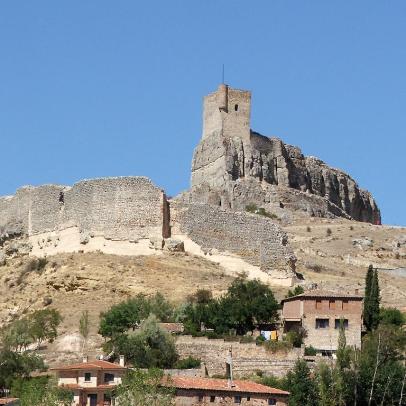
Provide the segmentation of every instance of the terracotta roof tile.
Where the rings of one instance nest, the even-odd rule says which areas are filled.
[[[119,370],[128,369],[125,367],[123,367],[118,364],[102,360],[96,360],[92,361],[89,361],[89,362],[73,364],[59,367],[51,368],[51,370],[63,371],[64,370],[95,370],[93,369],[100,370]]]
[[[16,398],[0,398],[0,405],[7,405],[12,403],[20,399]]]
[[[171,376],[168,385],[173,386],[178,389],[185,389],[208,390],[244,393],[269,394],[278,395],[289,395],[289,392],[259,384],[251,381],[235,380],[233,382],[233,386],[230,387],[227,380],[223,379],[206,378],[202,378],[182,376]]]
[[[302,298],[306,299],[307,298],[343,298],[359,300],[363,300],[363,295],[350,293],[341,291],[342,292],[317,289],[313,289],[315,290],[310,290],[298,295],[288,298],[283,299],[282,302],[294,300]]]

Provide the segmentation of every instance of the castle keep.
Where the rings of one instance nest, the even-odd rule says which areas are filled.
[[[339,216],[380,225],[380,212],[370,193],[359,188],[355,181],[343,171],[329,167],[317,158],[304,156],[298,147],[285,144],[278,138],[269,138],[250,130],[251,93],[230,88],[222,83],[215,93],[204,97],[203,132],[201,141],[195,150],[192,163],[191,199],[195,201],[207,202],[236,210],[244,210],[246,205],[255,204],[277,213],[284,214],[281,208],[302,212],[308,215],[324,217]]]
[[[250,130],[251,93],[221,84],[217,91],[204,97],[203,127],[202,138],[194,153],[192,165],[191,189],[168,202],[164,192],[145,177],[128,177],[106,178],[80,181],[71,187],[59,185],[29,186],[19,189],[14,196],[0,197],[0,254],[5,241],[16,238],[29,240],[31,254],[39,256],[63,252],[100,250],[104,252],[133,255],[159,254],[175,240],[188,251],[196,255],[203,255],[220,263],[234,273],[248,269],[261,274],[269,282],[290,285],[295,277],[295,259],[285,233],[271,217],[288,221],[293,214],[328,217],[340,216],[373,223],[380,223],[380,213],[370,193],[360,189],[353,179],[342,171],[331,168],[316,158],[303,156],[299,148],[284,144],[280,139],[263,136]],[[247,212],[247,206],[261,208],[267,216]]]

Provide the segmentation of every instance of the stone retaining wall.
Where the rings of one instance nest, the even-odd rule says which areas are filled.
[[[303,355],[302,349],[294,349],[288,352],[272,353],[262,346],[258,346],[254,343],[227,342],[222,339],[209,339],[205,337],[179,336],[176,340],[176,348],[181,358],[186,358],[189,356],[200,359],[205,363],[208,372],[210,376],[217,375],[224,375],[226,372],[226,361],[230,347],[232,348],[233,360],[233,369],[235,377],[241,377],[250,375],[260,371],[266,374],[272,374],[278,376],[284,376],[288,371],[292,369],[297,359]]]

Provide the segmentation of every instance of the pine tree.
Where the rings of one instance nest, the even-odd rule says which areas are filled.
[[[380,319],[380,291],[379,284],[378,271],[375,269],[373,276],[370,295],[369,301],[370,301],[369,307],[370,311],[371,323],[370,325],[371,329],[375,329],[378,327]]]
[[[287,381],[290,393],[291,393],[289,400],[289,406],[316,406],[318,402],[317,401],[317,391],[316,382],[312,379],[309,368],[305,360],[298,360],[295,365],[293,371],[290,371],[287,375]]]
[[[371,329],[372,322],[371,305],[371,292],[374,275],[374,270],[372,265],[369,265],[365,281],[365,292],[363,310],[363,316],[364,324],[368,331],[372,330]]]

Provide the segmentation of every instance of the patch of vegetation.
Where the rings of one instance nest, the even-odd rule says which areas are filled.
[[[256,214],[273,219],[278,219],[278,216],[273,213],[270,213],[265,210],[266,209],[262,207],[258,208],[255,204],[250,204],[245,207],[246,211],[252,213]]]
[[[283,341],[277,341],[269,340],[271,341],[267,341],[262,345],[264,345],[266,349],[273,353],[280,352],[288,353],[293,347],[293,345],[291,342],[282,340]]]
[[[217,334],[226,336],[230,336],[230,331],[234,331],[237,336],[243,336],[250,331],[252,332],[258,324],[267,324],[275,322],[278,318],[278,313],[279,305],[275,298],[271,289],[259,280],[249,280],[239,277],[233,281],[227,292],[219,298],[209,300],[204,303],[188,303],[183,320],[186,333],[193,334],[200,332],[202,324],[213,331]]]
[[[21,270],[16,280],[16,282],[17,286],[21,285],[27,275],[33,272],[36,272],[40,274],[43,272],[48,262],[48,261],[45,257],[43,258],[36,259],[34,258],[29,260]]]
[[[288,298],[296,296],[304,293],[304,289],[301,285],[297,285],[293,290],[289,290],[285,298]]]
[[[310,270],[311,270],[316,273],[320,273],[324,271],[325,271],[325,267],[321,265],[317,264],[306,264],[306,268]]]
[[[201,365],[201,360],[190,356],[189,357],[177,361],[175,365],[175,368],[178,369],[190,369],[199,368]]]
[[[307,356],[316,356],[317,354],[317,350],[312,346],[307,346],[309,347],[305,347],[304,351],[304,355]]]

